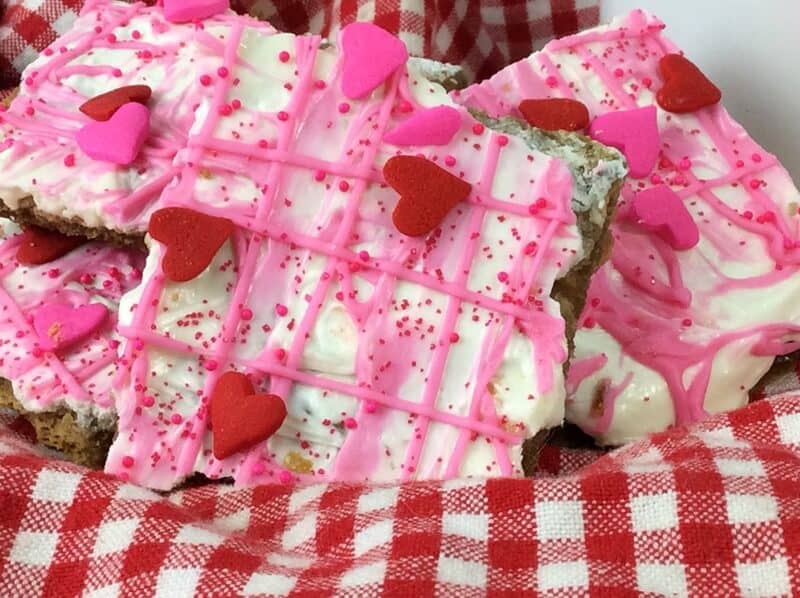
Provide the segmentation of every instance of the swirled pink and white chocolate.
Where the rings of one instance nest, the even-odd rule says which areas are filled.
[[[51,218],[77,221],[88,227],[101,227],[132,235],[141,235],[165,187],[180,172],[175,162],[178,152],[185,151],[197,107],[215,93],[218,81],[228,75],[220,69],[219,58],[232,32],[247,23],[247,32],[241,40],[246,47],[251,39],[275,32],[269,24],[225,12],[201,21],[171,22],[161,8],[101,0],[88,0],[73,27],[50,46],[24,71],[18,96],[0,117],[0,201],[13,210],[29,197],[39,211]],[[91,98],[130,85],[148,85],[153,93],[145,107],[132,105],[105,122],[96,122],[78,109]],[[258,94],[265,102],[289,92],[266,77],[270,74],[247,68],[231,79],[232,89],[241,96]],[[150,131],[137,131],[140,140],[132,140],[132,120]],[[216,206],[224,205],[231,197],[217,196],[207,200]],[[134,141],[144,142],[132,155],[129,144]],[[250,64],[257,65],[262,57],[250,54]]]
[[[0,244],[0,375],[11,382],[15,397],[25,410],[36,412],[50,411],[65,407],[75,412],[79,422],[94,422],[110,429],[114,422],[114,402],[111,390],[121,337],[116,333],[116,313],[120,297],[140,282],[145,257],[137,251],[114,248],[97,243],[82,244],[53,259],[32,264],[23,259],[22,246],[42,242],[41,238],[33,241],[8,220],[0,220],[3,238]]]
[[[583,257],[582,241],[571,206],[572,175],[562,162],[530,149],[521,139],[492,132],[450,101],[441,88],[419,76],[398,40],[369,24],[347,27],[334,47],[317,37],[267,33],[247,18],[225,17],[218,42],[202,37],[204,71],[213,75],[205,88],[179,93],[196,106],[183,148],[173,156],[174,180],[163,188],[149,226],[149,255],[140,287],[124,297],[120,308],[121,372],[116,381],[119,430],[105,466],[109,472],[153,488],[170,488],[197,471],[213,478],[232,477],[240,484],[295,480],[416,479],[521,473],[521,441],[562,421],[564,404],[563,362],[567,359],[564,324],[551,292],[554,282]],[[157,9],[123,8],[128,23],[162,22]],[[162,32],[139,26],[142,44],[174,35],[170,25]],[[149,105],[154,114],[160,101],[156,89]],[[216,17],[201,24],[207,33],[215,26]],[[89,11],[80,18],[106,22]]]
[[[567,416],[603,443],[618,444],[673,425],[697,421],[709,413],[733,409],[747,402],[748,392],[771,365],[775,356],[795,350],[800,316],[800,239],[798,235],[800,195],[778,159],[759,146],[719,103],[719,91],[662,35],[663,23],[640,10],[608,25],[547,44],[544,50],[504,69],[491,79],[453,96],[461,103],[498,115],[515,114],[523,100],[541,98],[572,98],[584,103],[593,119],[588,134],[624,149],[631,171],[613,230],[615,244],[610,261],[594,276],[576,340],[575,358],[569,374]]]

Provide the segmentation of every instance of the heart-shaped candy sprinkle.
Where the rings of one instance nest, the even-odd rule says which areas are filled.
[[[655,166],[658,156],[660,144],[660,137],[657,120],[657,110],[655,106],[648,106],[643,108],[621,111],[610,112],[596,117],[592,122],[589,129],[589,136],[603,144],[614,147],[622,151],[627,159],[630,175],[635,178],[642,178],[648,175]]]
[[[665,185],[659,185],[640,192],[635,195],[632,202],[632,216],[644,227],[653,231],[668,243],[674,250],[686,250],[695,246],[699,241],[699,230],[691,215],[680,198],[672,189]]]
[[[401,66],[406,63],[408,56],[405,44],[399,39],[376,25],[365,22],[356,22],[345,27],[341,33],[341,43],[344,55],[341,88],[345,96],[351,99],[360,99],[366,96],[379,86]]]
[[[151,96],[151,88],[146,85],[133,85],[121,87],[96,96],[88,100],[79,107],[79,110],[96,121],[108,121],[116,111],[123,105],[130,102],[134,102],[146,105]]]
[[[547,99],[527,99],[522,101],[519,106],[520,111],[530,125],[541,129],[554,131],[555,130],[578,131],[584,130],[589,125],[589,113],[587,108],[581,101],[565,98],[551,98]]]
[[[149,132],[149,123],[150,113],[147,107],[135,102],[130,102],[120,107],[111,117],[108,121],[91,122],[78,131],[76,139],[79,146],[88,156],[95,160],[105,161],[124,166],[130,165],[137,157]]]
[[[416,156],[394,156],[385,163],[383,173],[387,183],[400,194],[400,198],[393,212],[392,217],[396,228],[403,234],[414,237],[428,234],[438,226],[454,206],[468,197],[472,187],[469,183],[453,175],[427,159]]]
[[[665,110],[675,113],[689,113],[718,103],[721,99],[721,91],[705,75],[696,65],[680,54],[667,54],[658,61],[664,84],[658,91],[656,97],[659,105]]]
[[[384,138],[387,142],[399,146],[447,145],[461,126],[461,113],[453,107],[443,105],[419,111],[390,131]]]
[[[84,237],[70,236],[37,227],[27,227],[22,234],[16,256],[18,263],[25,265],[39,265],[48,263],[70,252],[87,241]]]
[[[228,371],[219,378],[211,395],[210,414],[212,428],[213,454],[218,459],[223,459],[263,442],[273,435],[280,427],[287,414],[286,407],[282,398],[272,394],[255,394],[252,384],[246,375],[238,372]]]
[[[103,324],[109,311],[104,304],[94,303],[77,307],[63,304],[47,304],[40,307],[33,313],[33,326],[39,338],[39,346],[43,349],[49,351],[67,348],[82,341],[89,336]]]
[[[168,207],[154,212],[149,220],[148,231],[152,238],[166,245],[166,252],[162,259],[162,270],[168,279],[177,282],[183,282],[193,279],[206,269],[222,245],[233,234],[234,226],[230,220],[203,214],[183,207]]]
[[[202,20],[228,10],[230,6],[229,0],[164,0],[164,14],[167,20],[175,23],[179,23]]]

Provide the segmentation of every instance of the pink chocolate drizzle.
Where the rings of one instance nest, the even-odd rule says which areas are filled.
[[[20,240],[19,234],[0,241],[0,372],[0,376],[13,382],[16,397],[25,408],[34,411],[50,411],[67,404],[74,409],[110,414],[113,410],[111,385],[120,337],[115,333],[116,305],[121,295],[139,283],[144,256],[134,251],[113,248],[96,243],[84,245],[51,262],[37,266],[22,266],[15,259]],[[109,301],[113,307],[102,325],[86,338],[67,350],[45,351],[32,325],[32,315],[40,306],[54,304],[68,305],[78,308],[101,300]]]
[[[624,354],[661,374],[675,407],[676,424],[697,421],[705,416],[704,404],[713,362],[721,349],[737,341],[748,341],[752,355],[775,356],[796,350],[792,337],[799,329],[792,321],[757,323],[731,331],[707,309],[713,298],[736,289],[762,289],[768,294],[772,286],[797,274],[800,255],[797,228],[797,191],[776,158],[758,146],[719,104],[685,116],[659,112],[661,147],[659,164],[645,181],[628,180],[624,188],[618,215],[612,228],[615,244],[611,260],[594,276],[580,324],[585,328],[599,326],[618,342]],[[515,107],[523,98],[566,97],[583,101],[594,115],[652,105],[661,80],[657,68],[660,57],[679,50],[661,35],[663,23],[641,11],[635,11],[612,28],[588,32],[549,43],[543,51],[506,68],[490,80],[453,94],[456,101],[497,115],[517,115]],[[668,185],[682,198],[700,230],[701,245],[684,252],[674,250],[659,237],[640,228],[629,217],[630,201],[636,191],[663,183]],[[765,248],[773,271],[757,276],[735,278],[724,274],[719,261],[747,261],[750,246]],[[604,398],[604,412],[583,426],[592,434],[607,432],[614,414],[614,402],[626,385],[637,383],[630,375]],[[570,391],[591,396],[593,388],[579,390],[583,381],[603,367],[593,356],[572,366],[568,384]],[[687,385],[682,381],[686,369],[695,366],[699,369]]]
[[[160,64],[170,73],[161,86],[153,86],[151,134],[134,167],[140,177],[133,190],[123,184],[86,197],[109,226],[143,231],[149,214],[159,207],[177,204],[234,221],[233,258],[214,267],[231,274],[233,282],[214,291],[226,308],[174,315],[176,327],[161,329],[155,318],[164,311],[166,281],[159,267],[143,281],[141,297],[120,329],[124,342],[115,381],[120,432],[107,461],[107,471],[152,487],[169,488],[196,470],[212,477],[234,477],[239,484],[305,479],[362,479],[371,476],[385,447],[380,439],[394,430],[409,437],[402,455],[396,456],[395,475],[407,479],[457,476],[474,445],[486,442],[495,457],[485,473],[506,475],[520,471],[509,451],[537,429],[537,421],[511,421],[488,389],[515,333],[529,338],[536,352],[531,364],[541,393],[557,392],[553,376],[565,359],[564,325],[548,295],[554,279],[577,259],[579,239],[570,205],[572,178],[560,162],[530,152],[522,143],[484,129],[461,108],[462,125],[448,145],[398,148],[383,140],[386,133],[425,109],[415,98],[406,68],[398,69],[370,99],[350,100],[341,93],[341,55],[329,77],[321,81],[315,68],[321,40],[312,36],[296,37],[275,63],[296,69],[282,84],[288,95],[280,110],[264,111],[238,92],[244,76],[273,77],[270,65],[250,64],[238,52],[244,35],[272,36],[272,29],[249,18],[225,14],[191,26],[167,23],[158,7],[88,2],[75,29],[55,43],[28,75],[22,94],[3,117],[14,162],[55,168],[64,180],[127,172],[89,159],[76,148],[71,136],[87,119],[76,110],[86,98],[66,85],[67,77],[103,78],[102,90],[146,81],[136,66],[118,74],[111,65],[79,66],[69,61],[102,48],[134,52],[141,65]],[[278,436],[311,463],[330,463],[302,473],[287,470],[272,442],[218,462],[211,454],[206,402],[218,377],[229,368],[247,372],[259,388],[288,398],[289,418]],[[382,179],[380,165],[393,154],[420,152],[473,185],[472,195],[427,239],[407,239],[393,230],[389,216],[395,197]],[[342,305],[359,332],[353,379],[318,373],[302,365],[322,309],[333,302]],[[338,392],[356,407],[342,411],[341,421],[312,421],[295,398],[299,388],[316,388],[330,402]],[[149,350],[166,350],[167,365],[182,388],[161,389],[148,383],[154,367]],[[455,363],[453,353],[465,339],[465,320],[483,328],[479,354]],[[322,275],[305,289],[303,264],[323,262]],[[125,34],[119,28],[147,22],[157,36]],[[516,178],[499,197],[494,195],[501,167]],[[476,266],[493,268],[491,285],[474,281]],[[401,388],[411,380],[422,381],[422,396],[405,396]],[[40,194],[58,196],[62,184],[33,183]],[[286,306],[297,296],[306,302],[302,313],[293,317]],[[418,469],[428,451],[437,453],[436,465]],[[292,331],[285,347],[278,339],[278,330]],[[192,50],[195,63],[179,61],[179,54]],[[503,238],[486,237],[489,222],[499,231]],[[208,336],[199,327],[210,322],[216,330]],[[464,410],[442,402],[449,394]],[[362,296],[365,281],[373,288],[370,297]],[[464,387],[452,388],[453,370]]]

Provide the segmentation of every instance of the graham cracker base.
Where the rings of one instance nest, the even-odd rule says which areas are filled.
[[[31,423],[35,430],[38,441],[61,452],[71,461],[92,468],[102,468],[114,434],[113,430],[96,427],[85,427],[79,424],[74,413],[69,409],[62,407],[54,411],[36,412],[25,410],[15,397],[10,380],[0,378],[0,407],[6,407],[15,410]]]

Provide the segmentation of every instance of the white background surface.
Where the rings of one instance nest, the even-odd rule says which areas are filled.
[[[763,147],[777,155],[791,173],[796,184],[800,185],[800,0],[601,0],[601,19],[605,22],[634,8],[642,8],[654,13],[667,25],[666,34],[722,89],[724,105]]]

